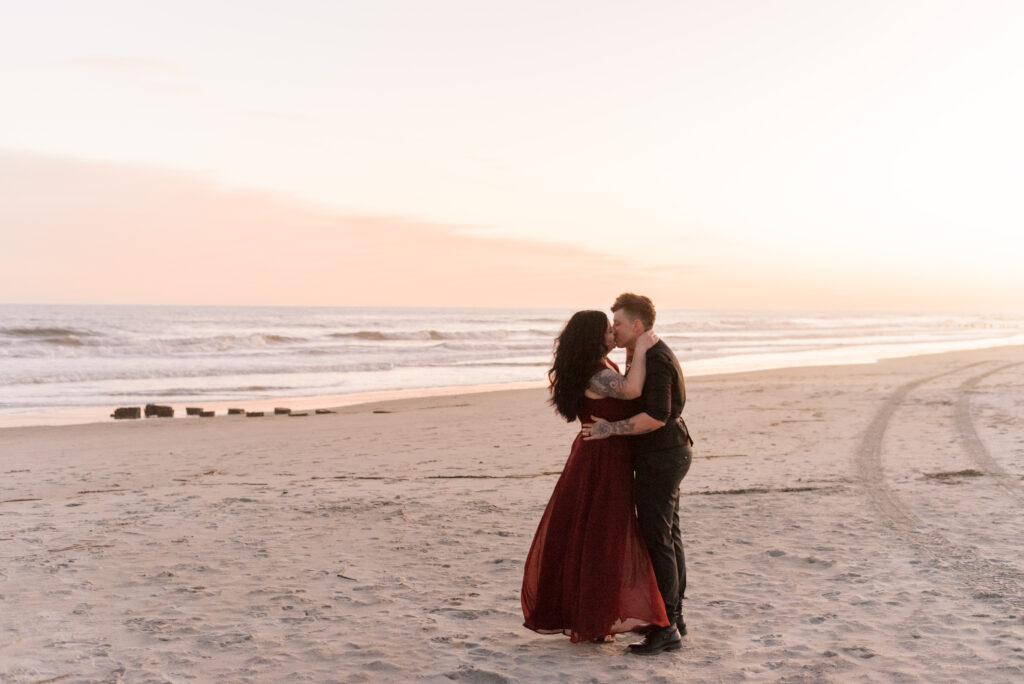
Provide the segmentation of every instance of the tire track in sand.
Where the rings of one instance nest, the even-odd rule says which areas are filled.
[[[982,471],[993,478],[994,482],[1016,500],[1018,504],[1024,505],[1024,488],[1018,480],[999,465],[979,436],[970,414],[970,393],[984,378],[1022,364],[1018,362],[1002,366],[965,380],[958,388],[958,395],[955,404],[955,424],[968,453]]]
[[[986,559],[979,556],[976,550],[957,546],[914,514],[901,500],[885,479],[881,461],[883,439],[889,422],[908,394],[923,384],[986,363],[978,362],[909,382],[898,388],[883,404],[865,431],[855,457],[857,473],[865,488],[867,498],[882,517],[885,524],[892,529],[907,543],[918,551],[934,559],[939,567],[952,570],[969,590],[974,598],[999,600],[1019,609],[1024,609],[1024,574],[1005,563]]]

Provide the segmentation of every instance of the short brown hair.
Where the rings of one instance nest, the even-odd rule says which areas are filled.
[[[632,318],[641,320],[646,329],[650,329],[654,323],[656,315],[655,308],[650,298],[632,293],[623,293],[618,296],[610,309],[615,312],[621,309],[626,311]]]

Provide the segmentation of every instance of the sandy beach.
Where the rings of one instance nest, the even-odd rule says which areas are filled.
[[[681,651],[644,659],[626,654],[627,636],[608,644],[570,644],[567,637],[538,635],[521,627],[519,589],[525,553],[578,427],[558,420],[537,388],[342,407],[330,415],[179,419],[0,429],[0,682],[568,681],[1009,682],[1024,680],[1024,347],[1004,347],[881,361],[875,364],[790,369],[690,378],[685,417],[696,441],[694,463],[681,488],[689,583],[685,609],[690,632]]]

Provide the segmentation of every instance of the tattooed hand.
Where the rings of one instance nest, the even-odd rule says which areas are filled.
[[[594,423],[583,423],[581,431],[585,440],[590,440],[603,439],[611,435],[610,426],[609,422],[601,418],[590,416]]]
[[[593,423],[584,423],[581,430],[585,440],[603,439],[615,435],[624,436],[642,434],[656,430],[664,426],[664,422],[651,418],[647,413],[640,413],[630,418],[614,422],[610,422],[592,415]]]

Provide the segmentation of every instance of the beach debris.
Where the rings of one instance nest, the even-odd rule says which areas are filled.
[[[260,417],[264,416],[264,412],[260,411],[250,411],[245,414],[248,417]]]
[[[985,473],[976,469],[964,469],[966,470],[930,473],[924,473],[922,478],[926,479],[938,481],[944,484],[963,484],[960,478],[969,477],[983,477]]]
[[[65,679],[69,678],[73,675],[70,673],[43,680],[37,680],[36,684],[48,684],[52,682],[56,682]]]
[[[289,408],[275,408],[274,410],[274,414],[277,415],[287,415],[291,413],[291,409]]]
[[[170,406],[150,404],[146,404],[144,411],[145,418],[149,418],[153,416],[160,417],[167,417],[174,418],[174,409]]]
[[[203,410],[199,415],[204,418],[209,417],[214,417],[215,415],[215,411],[213,410],[208,410],[210,411]]]
[[[377,414],[387,414],[392,413],[392,411],[386,410],[373,410],[372,413]]]
[[[310,415],[306,412],[300,412],[298,413],[289,413],[288,415],[291,417],[302,417]]]
[[[830,486],[800,486],[776,488],[766,487],[751,487],[738,489],[718,490],[705,490],[688,492],[684,495],[739,495],[773,493],[798,493],[814,491],[830,492],[841,491],[845,488],[838,485]]]
[[[228,408],[228,415],[245,415],[245,410],[241,408]]]
[[[121,407],[115,409],[111,417],[118,420],[125,419],[137,419],[141,418],[141,407]]]
[[[186,407],[186,415],[191,416],[198,416],[202,413],[203,409],[200,407]]]
[[[318,415],[327,414],[334,414],[337,412],[329,409],[316,409],[314,413]]]

